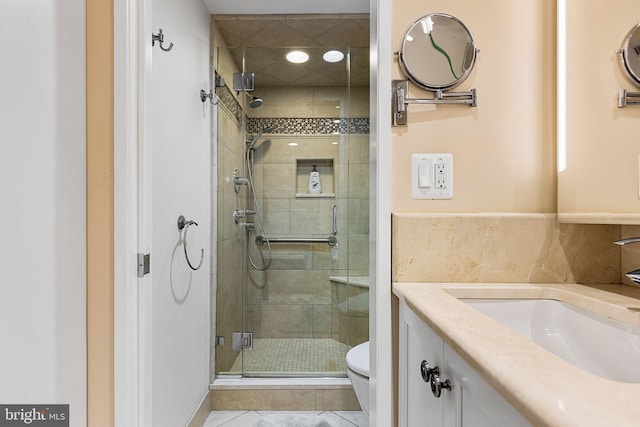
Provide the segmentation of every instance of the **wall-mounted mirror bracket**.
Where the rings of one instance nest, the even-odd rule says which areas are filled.
[[[446,92],[440,89],[434,91],[434,98],[412,98],[408,97],[408,80],[392,80],[392,96],[393,126],[406,126],[407,122],[408,104],[465,104],[473,107],[477,107],[477,93],[476,88],[466,92]]]
[[[618,99],[618,107],[621,108],[625,107],[629,105],[640,105],[640,92],[629,92],[625,89],[620,89]]]

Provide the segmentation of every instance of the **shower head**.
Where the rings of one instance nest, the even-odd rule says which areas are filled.
[[[247,147],[247,151],[253,150],[255,149],[255,145],[261,136],[265,133],[270,133],[276,131],[276,127],[271,126],[262,130],[249,142]]]
[[[263,99],[259,97],[253,95],[246,92],[244,92],[246,96],[250,98],[248,105],[251,108],[256,108],[260,107],[263,103]]]
[[[255,96],[252,96],[250,101],[249,102],[249,107],[252,108],[256,108],[260,107],[263,103],[263,99]]]

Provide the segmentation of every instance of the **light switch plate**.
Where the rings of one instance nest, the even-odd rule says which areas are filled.
[[[411,190],[413,199],[453,199],[453,163],[452,154],[448,153],[429,153],[427,154],[412,154],[411,181]],[[424,176],[425,172],[430,175]]]

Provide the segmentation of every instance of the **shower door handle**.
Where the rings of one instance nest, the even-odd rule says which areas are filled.
[[[334,204],[333,207],[333,230],[332,235],[335,236],[337,235],[337,205]]]

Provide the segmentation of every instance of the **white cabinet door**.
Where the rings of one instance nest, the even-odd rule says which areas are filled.
[[[400,352],[399,399],[400,403],[399,414],[399,427],[411,427],[428,426],[439,427],[443,426],[443,400],[434,397],[429,384],[422,379],[421,372],[421,365],[424,359],[432,366],[443,366],[443,340],[436,334],[404,304],[400,305]]]
[[[461,425],[469,427],[516,427],[532,425],[500,395],[459,355],[445,343],[444,348],[444,358],[446,362],[445,370],[449,376],[450,381],[455,384],[460,395],[461,407]]]
[[[399,427],[505,427],[521,427],[532,425],[502,397],[464,360],[452,349],[403,302],[400,306],[399,393]],[[430,368],[439,368],[439,379],[443,382],[448,380],[450,388],[442,390],[439,398],[435,397],[430,384],[424,381],[421,374],[421,366],[424,361],[428,362]]]

